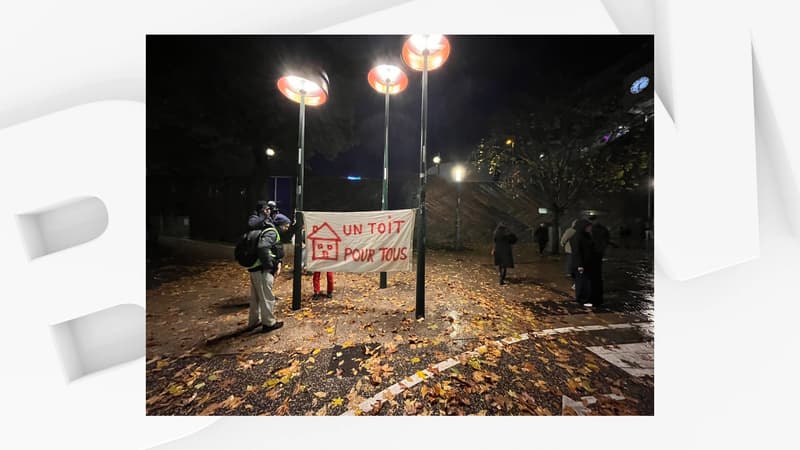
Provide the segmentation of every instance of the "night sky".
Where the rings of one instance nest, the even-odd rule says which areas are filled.
[[[201,110],[206,123],[223,128],[230,126],[227,111],[263,109],[264,124],[280,116],[284,137],[236,136],[243,140],[269,140],[280,144],[277,166],[290,170],[285,175],[294,175],[292,161],[296,161],[298,106],[280,94],[275,86],[286,65],[299,62],[312,62],[327,72],[330,80],[329,102],[319,107],[307,107],[307,115],[352,114],[355,124],[354,137],[347,150],[331,160],[317,154],[306,161],[309,174],[346,175],[380,178],[382,171],[384,120],[384,96],[370,88],[366,79],[369,69],[389,58],[409,75],[409,87],[390,99],[390,174],[406,176],[415,174],[419,168],[421,74],[406,67],[399,56],[406,36],[149,36],[147,43],[147,93],[148,127],[160,117],[155,113],[162,105],[183,102],[185,127],[191,128],[192,117]],[[630,60],[631,70],[653,61],[653,40],[651,36],[450,36],[451,52],[443,67],[429,73],[429,100],[428,149],[429,158],[439,153],[444,161],[465,161],[487,129],[491,116],[524,99],[534,101],[546,96],[565,97],[577,92],[584,83],[622,59]],[[148,160],[154,151],[169,152],[169,146],[154,146],[148,141]],[[310,126],[306,129],[309,154],[315,151],[308,136],[316,131]],[[223,86],[243,87],[230,93],[224,91]],[[219,111],[219,117],[209,116],[208,111]]]

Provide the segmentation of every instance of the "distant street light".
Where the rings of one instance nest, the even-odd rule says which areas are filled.
[[[275,150],[271,148],[267,148],[265,151],[266,156],[269,158],[271,158],[275,156],[276,152]]]
[[[422,72],[421,140],[420,151],[420,180],[419,191],[417,255],[416,304],[416,318],[424,317],[425,297],[425,223],[426,219],[425,208],[425,192],[427,173],[426,149],[427,145],[427,97],[428,71],[441,67],[449,56],[450,50],[450,42],[442,35],[413,35],[405,43],[402,50],[402,56],[405,63],[411,68]]]
[[[506,142],[506,145],[511,146],[513,150],[515,144],[514,140],[513,140],[509,138]]]
[[[327,100],[329,83],[327,75],[323,72],[317,73],[304,73],[300,72],[283,76],[278,80],[277,85],[279,91],[291,100],[300,104],[299,117],[298,152],[298,160],[294,228],[295,234],[293,280],[292,309],[297,311],[301,307],[300,303],[302,286],[301,282],[302,252],[302,224],[304,168],[304,156],[305,106],[320,106]]]
[[[457,197],[456,220],[456,250],[462,250],[461,237],[461,183],[465,174],[465,170],[463,166],[457,165],[452,170],[452,175],[457,187]]]
[[[385,94],[385,143],[384,148],[383,181],[381,203],[381,210],[388,210],[388,161],[389,129],[389,113],[390,95],[402,92],[408,86],[408,78],[404,72],[399,68],[393,65],[379,65],[370,70],[367,77],[370,85],[377,91]],[[387,276],[386,272],[380,272],[380,288],[387,288]]]
[[[441,158],[438,154],[433,157],[432,161],[436,166],[437,172],[437,176],[441,175],[440,174],[440,168]]]

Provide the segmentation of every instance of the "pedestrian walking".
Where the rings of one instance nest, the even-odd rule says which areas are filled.
[[[517,241],[517,236],[512,232],[508,228],[503,222],[500,222],[494,232],[493,239],[493,245],[491,250],[491,254],[494,258],[494,265],[498,266],[499,274],[499,284],[504,286],[508,268],[514,268],[513,255],[512,247]]]
[[[538,243],[539,247],[539,255],[543,255],[546,245],[549,240],[549,235],[547,226],[543,223],[541,223],[534,233],[534,240]]]
[[[570,241],[572,253],[572,264],[575,283],[575,296],[577,302],[587,307],[592,307],[591,292],[595,287],[598,273],[596,265],[597,260],[595,247],[592,238],[592,224],[587,220],[581,219],[576,221],[574,226],[575,232]]]
[[[575,225],[577,220],[573,220],[569,228],[565,230],[560,239],[560,244],[564,249],[566,256],[564,269],[567,276],[574,279],[574,273],[572,263],[572,248],[570,240],[575,234]],[[573,288],[575,287],[573,283]]]
[[[603,271],[603,262],[608,245],[617,246],[610,239],[610,234],[608,228],[596,220],[592,223],[591,229],[591,233],[594,251],[594,261],[595,275],[592,279],[592,285],[590,295],[590,302],[593,306],[597,306],[603,303],[604,284]]]
[[[320,282],[321,272],[313,272],[312,281],[313,288],[314,292],[312,298],[314,300],[322,297],[321,290]],[[332,298],[334,289],[334,272],[326,272],[326,292],[325,296],[328,298]]]
[[[275,297],[273,292],[274,278],[280,274],[282,264],[283,250],[279,231],[269,220],[261,220],[264,225],[262,229],[251,230],[248,239],[256,239],[256,246],[257,258],[255,263],[247,269],[250,275],[251,283],[251,289],[248,328],[257,328],[260,323],[262,332],[269,332],[281,328],[284,323],[275,318]],[[276,222],[280,222],[280,226],[287,227],[289,219],[282,215],[276,215]],[[252,223],[249,219],[248,224]]]
[[[631,231],[630,227],[626,224],[619,225],[619,233],[620,243],[622,247],[626,249],[630,247],[630,241]]]

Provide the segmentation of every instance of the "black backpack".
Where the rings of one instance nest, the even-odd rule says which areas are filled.
[[[238,240],[234,252],[235,258],[240,265],[248,268],[254,265],[258,261],[257,245],[262,233],[268,230],[269,229],[257,230],[251,230],[242,234]]]

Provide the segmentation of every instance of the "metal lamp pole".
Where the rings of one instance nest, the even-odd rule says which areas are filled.
[[[294,236],[295,243],[294,248],[292,310],[298,310],[301,306],[302,282],[302,237],[303,217],[304,155],[305,109],[306,105],[317,106],[326,102],[328,95],[328,81],[326,73],[322,72],[318,74],[290,75],[278,79],[278,88],[287,98],[300,104],[299,115],[298,154],[295,209]]]
[[[427,99],[428,63],[429,52],[426,48],[423,52],[422,93],[420,163],[420,174],[418,218],[417,259],[416,290],[416,300],[415,309],[417,318],[424,317],[425,301],[425,266],[426,234],[426,190],[427,169],[426,160],[427,134]]]
[[[405,63],[413,69],[422,71],[421,137],[420,144],[420,175],[417,240],[416,313],[416,318],[424,317],[425,299],[425,267],[426,235],[426,192],[427,170],[426,149],[427,151],[428,72],[441,66],[449,55],[450,47],[449,41],[443,36],[414,35],[409,38],[404,45],[402,53]]]
[[[272,173],[271,160],[276,154],[275,150],[271,148],[266,148],[265,153],[267,158],[266,161],[266,172],[267,176],[266,179],[268,185],[271,177],[272,179]],[[273,192],[271,198],[275,199],[275,191],[273,188]],[[266,191],[268,197],[270,197],[268,193],[268,187]]]
[[[389,125],[389,112],[390,94],[388,89],[386,89],[385,100],[385,131],[384,136],[385,138],[383,168],[383,179],[381,203],[381,210],[384,211],[388,209],[388,147]],[[387,272],[380,272],[379,288],[383,289],[387,287]],[[386,81],[387,87],[391,81],[388,78]]]
[[[462,248],[461,233],[461,197],[462,181],[464,177],[465,169],[461,166],[454,167],[452,172],[453,178],[456,183],[457,193],[456,224],[456,243],[455,247],[459,252]]]
[[[390,95],[398,93],[404,90],[408,84],[408,79],[404,72],[396,66],[383,64],[375,67],[369,72],[367,78],[369,83],[376,91],[385,93],[385,116],[384,139],[383,182],[382,187],[381,206],[381,210],[384,211],[388,209],[388,158],[389,136],[389,117]],[[387,272],[380,272],[380,289],[387,288]]]
[[[461,184],[460,180],[457,184],[457,194],[456,227],[456,250],[462,250],[461,235]]]
[[[301,90],[299,121],[298,154],[297,177],[295,210],[294,249],[292,310],[298,310],[301,306],[302,280],[302,238],[303,216],[302,218],[303,204],[304,168],[304,141],[305,119],[305,92]]]

